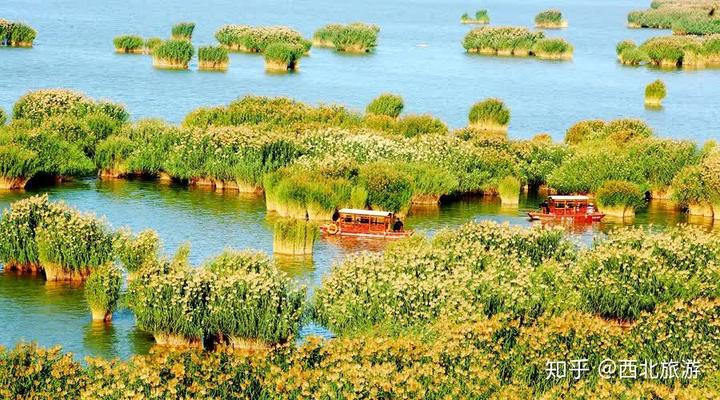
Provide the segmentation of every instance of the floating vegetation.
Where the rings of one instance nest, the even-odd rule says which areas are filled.
[[[536,15],[534,20],[535,26],[539,28],[550,29],[557,29],[564,28],[568,26],[567,20],[564,19],[561,11],[556,9],[552,9],[543,11]]]
[[[657,80],[646,86],[645,93],[645,105],[653,107],[657,107],[661,106],[662,101],[666,96],[666,87],[663,81]]]
[[[152,53],[153,59],[153,66],[157,68],[168,69],[187,69],[189,61],[191,60],[194,54],[194,48],[189,41],[180,39],[171,39],[163,42],[156,47],[155,48]]]
[[[228,52],[226,48],[217,46],[203,46],[198,49],[199,70],[218,71],[224,71],[228,70],[229,60]]]
[[[27,24],[0,19],[0,47],[5,46],[27,48],[32,47],[37,34],[35,30]]]
[[[568,59],[572,58],[573,47],[563,39],[546,39],[542,31],[532,31],[522,27],[497,27],[485,26],[473,29],[466,35],[463,41],[463,47],[470,53],[478,53],[484,55],[517,56],[536,56],[540,58],[561,59]]]
[[[489,98],[473,105],[468,115],[469,121],[471,126],[479,129],[491,131],[500,131],[504,132],[508,129],[510,118],[510,111],[501,99]]]
[[[716,12],[718,3],[702,0],[654,0],[649,9],[630,12],[627,18],[629,27],[634,28],[672,29],[673,33],[677,35],[709,35],[720,33],[720,19]]]
[[[354,53],[365,53],[372,52],[377,45],[377,38],[380,28],[375,25],[371,25],[357,22],[345,25],[339,24],[329,24],[317,30],[313,36],[313,45],[320,47],[327,47],[334,48],[339,51]]]
[[[224,25],[215,33],[215,37],[222,46],[230,50],[243,52],[258,53],[263,53],[270,44],[277,42],[281,42],[301,47],[304,54],[311,48],[311,42],[305,40],[299,32],[288,27],[279,26],[257,27],[253,27],[245,25]]]
[[[640,186],[631,182],[623,181],[610,180],[603,183],[598,189],[596,195],[596,200],[600,208],[600,211],[607,215],[613,217],[624,218],[634,216],[637,209],[645,206],[645,197],[644,192]]]
[[[179,40],[185,40],[189,41],[192,39],[192,35],[195,28],[195,23],[191,22],[181,22],[174,25],[173,26],[171,31],[172,39]]]
[[[490,24],[490,18],[487,9],[477,10],[474,17],[470,17],[466,12],[461,17],[461,23],[466,24]]]
[[[700,68],[720,66],[720,37],[716,36],[699,37],[695,36],[662,36],[649,39],[637,48],[631,41],[624,41],[617,45],[618,55],[621,62],[628,65],[640,65],[645,64],[657,66],[663,68]]]
[[[135,35],[122,35],[114,38],[113,42],[116,52],[120,53],[133,54],[141,54],[145,52],[145,42],[143,38],[139,36]]]
[[[368,105],[366,109],[366,113],[376,115],[387,116],[393,118],[398,118],[404,107],[404,103],[402,97],[398,95],[387,93],[389,94],[383,94],[372,100]]]
[[[122,276],[119,269],[111,264],[96,267],[91,273],[85,283],[85,297],[88,303],[91,313],[93,321],[100,321],[109,322],[112,318],[112,313],[117,307],[118,300],[120,295],[120,290],[122,283]]]
[[[299,66],[299,60],[305,54],[305,49],[300,45],[284,42],[273,42],[267,46],[263,52],[265,63],[265,70],[273,72],[284,72],[297,70]]]

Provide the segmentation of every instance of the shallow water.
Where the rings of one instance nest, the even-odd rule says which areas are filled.
[[[260,250],[272,254],[272,227],[267,221],[263,198],[259,197],[192,189],[180,186],[170,186],[147,181],[104,181],[90,179],[58,186],[32,189],[22,193],[0,193],[0,209],[6,209],[10,203],[34,194],[48,192],[52,200],[61,200],[81,210],[106,216],[109,223],[115,228],[127,226],[135,230],[151,228],[159,232],[167,252],[174,252],[184,241],[192,244],[191,260],[195,265],[227,248]],[[80,356],[127,357],[135,353],[145,353],[153,343],[150,336],[135,329],[133,315],[126,310],[115,313],[112,325],[92,324],[81,287],[59,284],[46,284],[41,277],[20,276],[0,271],[0,341],[0,345],[12,346],[19,341],[36,341],[45,346],[59,344]],[[523,196],[518,208],[502,208],[498,200],[479,197],[451,201],[438,208],[417,210],[407,218],[407,226],[430,236],[440,228],[457,226],[468,221],[487,219],[522,226],[530,226],[526,212],[536,207],[539,198]],[[384,242],[369,240],[336,240],[318,239],[312,259],[282,257],[277,259],[283,269],[296,280],[312,289],[318,286],[333,264],[346,255],[359,250],[381,250]],[[645,212],[640,212],[631,223],[665,225],[687,221],[684,215],[658,206],[657,201]],[[622,220],[570,226],[574,236],[580,244],[589,244],[595,235],[622,224]],[[302,335],[331,335],[328,331],[311,323],[303,328]],[[690,222],[712,226],[712,220],[699,220]]]
[[[18,0],[0,2],[0,17],[29,22],[39,33],[34,49],[0,49],[0,106],[8,110],[19,96],[29,89],[48,87],[73,87],[91,95],[124,102],[134,117],[160,116],[177,122],[194,107],[225,103],[244,94],[283,95],[310,102],[341,103],[360,110],[380,92],[395,91],[405,98],[407,112],[435,114],[456,127],[465,125],[471,104],[485,97],[502,97],[512,109],[510,135],[522,139],[546,130],[559,140],[571,123],[588,118],[637,117],[647,119],[660,135],[701,141],[718,136],[720,122],[714,110],[720,109],[720,70],[671,71],[626,67],[617,64],[614,47],[619,40],[630,39],[640,42],[663,31],[626,29],[625,22],[628,11],[649,6],[650,0],[541,0],[530,2],[515,0],[488,0],[481,3],[465,0],[366,1],[342,2],[327,0],[267,0],[190,2],[173,0],[154,3],[140,0],[91,2],[80,0]],[[233,54],[228,73],[199,73],[195,61],[187,73],[153,70],[149,56],[113,54],[112,37],[124,33],[168,37],[172,23],[184,20],[196,21],[195,46],[214,43],[213,32],[224,23],[289,25],[310,38],[314,30],[327,23],[361,21],[378,24],[381,28],[377,53],[365,56],[347,56],[325,49],[313,49],[311,56],[302,59],[299,73],[284,75],[265,74],[260,56]],[[471,26],[459,24],[461,13],[473,13],[479,7],[488,8],[493,25],[531,25],[535,14],[546,8],[559,7],[569,21],[569,28],[547,34],[566,38],[575,46],[575,56],[572,62],[541,61],[534,59],[487,57],[465,54],[460,42]],[[669,95],[662,110],[646,110],[643,104],[644,86],[659,77],[666,81]]]

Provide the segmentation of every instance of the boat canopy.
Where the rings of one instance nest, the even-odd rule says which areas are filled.
[[[392,212],[384,211],[378,211],[359,209],[340,209],[337,213],[344,214],[359,215],[379,217],[390,217],[394,214]]]
[[[548,199],[556,201],[588,201],[589,197],[588,196],[578,195],[552,195],[554,196],[549,196]]]

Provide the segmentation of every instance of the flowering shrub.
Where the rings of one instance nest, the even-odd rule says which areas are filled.
[[[142,267],[156,260],[160,255],[161,244],[160,239],[156,231],[150,229],[141,231],[137,235],[133,235],[129,229],[120,229],[115,235],[113,239],[113,253],[124,267],[129,274],[134,274],[140,271]]]
[[[125,122],[129,116],[122,106],[118,105],[112,105],[113,112],[108,114],[110,103],[97,102],[81,93],[75,91],[64,89],[42,89],[29,92],[18,99],[13,108],[13,119],[28,119],[34,124],[38,124],[48,117],[60,115],[66,115],[77,118],[83,117],[94,112],[99,112],[104,113],[114,118],[119,122]]]
[[[398,118],[404,107],[404,105],[402,97],[392,94],[382,94],[370,102],[365,110],[367,114],[382,115],[394,118]]]
[[[290,28],[281,26],[253,27],[245,25],[223,25],[215,34],[216,39],[224,46],[231,50],[249,52],[256,52],[263,53],[270,44],[276,42],[282,42],[300,46],[305,53],[310,49],[311,43],[303,38],[300,33]]]

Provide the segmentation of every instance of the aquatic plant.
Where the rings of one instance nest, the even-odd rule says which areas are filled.
[[[160,258],[160,252],[162,245],[159,237],[156,231],[149,229],[144,230],[135,235],[128,229],[121,229],[115,233],[113,240],[113,253],[128,273],[128,280],[132,280],[139,272],[142,268],[150,264]]]
[[[370,114],[387,116],[393,118],[398,118],[404,107],[404,103],[402,97],[398,95],[388,93],[386,94],[382,94],[371,101],[366,108],[366,113]]]
[[[32,46],[37,34],[35,30],[28,25],[20,22],[16,22],[0,19],[0,46],[23,47],[32,47]]]
[[[147,54],[152,54],[155,48],[163,42],[162,38],[156,37],[152,37],[145,40],[144,45],[144,52]]]
[[[532,48],[532,54],[541,59],[567,60],[572,58],[573,52],[573,47],[566,40],[559,38],[544,38],[536,40]]]
[[[278,72],[286,72],[289,70],[293,71],[298,69],[299,61],[305,52],[303,47],[293,44],[285,42],[274,42],[267,45],[263,52],[263,54],[265,61],[265,69],[269,71]]]
[[[490,19],[487,9],[477,10],[473,19],[465,12],[461,17],[461,22],[464,24],[486,24],[490,23]]]
[[[240,252],[227,250],[220,255],[204,264],[203,268],[211,272],[209,276],[212,281],[208,298],[208,312],[205,324],[208,333],[228,342],[232,347],[249,349],[270,345],[286,343],[293,340],[298,333],[304,306],[305,289],[294,285],[288,277],[266,256],[251,252]]]
[[[172,26],[171,32],[172,36],[172,39],[177,40],[191,40],[193,32],[195,28],[195,23],[191,22],[181,22]]]
[[[290,218],[280,218],[273,223],[273,252],[277,254],[294,255],[303,255],[312,254],[314,243],[319,235],[318,225],[316,223],[302,219]]]
[[[646,86],[645,93],[645,104],[651,106],[660,106],[662,101],[666,96],[666,87],[662,80],[656,80]]]
[[[521,187],[521,183],[519,179],[512,176],[508,176],[503,178],[499,181],[497,190],[503,205],[515,205],[519,204],[519,199]]]
[[[406,115],[401,117],[387,129],[391,133],[403,136],[407,138],[411,138],[423,135],[443,135],[448,133],[448,127],[443,121],[430,115]]]
[[[534,20],[536,27],[550,29],[555,29],[567,27],[567,21],[563,17],[561,11],[556,9],[552,9],[543,11],[536,15]]]
[[[126,161],[135,150],[136,144],[130,139],[126,137],[113,135],[107,138],[98,144],[95,149],[95,163],[100,171],[100,177],[117,178],[125,176],[132,171],[127,166]]]
[[[229,62],[229,58],[227,49],[217,46],[203,46],[198,49],[199,68],[202,70],[227,70]]]
[[[469,117],[470,126],[484,130],[497,131],[507,131],[510,119],[510,111],[506,106],[502,100],[494,98],[489,98],[473,105],[469,113]]]
[[[109,322],[112,318],[112,314],[116,308],[120,294],[120,290],[122,282],[122,276],[118,268],[111,264],[107,264],[94,269],[86,280],[84,290],[86,299],[88,303],[92,316],[93,321],[102,321]]]
[[[143,54],[145,46],[145,41],[142,37],[135,35],[122,35],[114,38],[113,42],[116,52],[123,53]]]
[[[603,183],[598,189],[596,195],[596,199],[601,211],[607,215],[621,218],[634,216],[636,209],[645,206],[645,202],[644,193],[639,185],[625,181],[620,181],[610,180]]]
[[[463,46],[467,52],[489,55],[500,55],[529,56],[533,46],[537,40],[544,38],[543,32],[532,32],[526,28],[520,27],[495,27],[486,26],[473,29],[466,35],[463,41]]]
[[[189,41],[180,39],[173,39],[162,42],[152,51],[153,59],[153,66],[158,68],[177,69],[187,69],[189,61],[190,61],[194,54],[194,48]]]
[[[230,50],[237,51],[258,53],[263,53],[270,44],[277,42],[283,42],[298,47],[302,49],[303,54],[310,50],[312,43],[304,39],[300,33],[290,28],[281,26],[253,27],[245,25],[225,25],[217,30],[215,36],[219,43]]]
[[[41,89],[28,92],[19,98],[13,106],[13,119],[28,119],[34,126],[38,125],[48,118],[55,116],[69,116],[75,118],[82,118],[94,113],[99,113],[107,115],[119,123],[125,123],[130,116],[122,105],[105,101],[96,101],[79,92],[66,89]]]
[[[393,168],[392,164],[381,162],[368,164],[361,167],[358,178],[361,183],[365,188],[368,194],[368,203],[372,209],[388,211],[403,214],[407,212],[411,203],[413,192],[413,186],[412,177],[406,173]]]
[[[321,47],[332,47],[339,51],[354,53],[363,53],[372,52],[377,45],[377,37],[380,30],[378,26],[357,22],[345,25],[339,24],[333,24],[327,25],[317,30],[313,36],[313,43]]]
[[[14,144],[0,145],[0,190],[5,190],[22,189],[29,180],[32,179],[39,170],[39,165],[38,154],[31,150],[23,148]]]
[[[4,109],[0,107],[0,127],[6,124],[7,120],[7,114]]]

